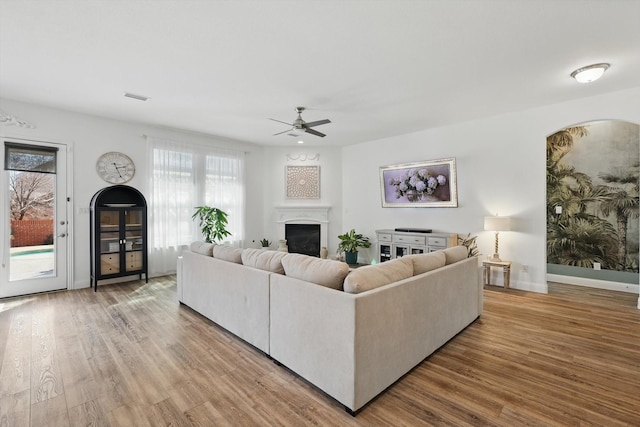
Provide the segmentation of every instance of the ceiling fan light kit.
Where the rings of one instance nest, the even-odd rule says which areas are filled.
[[[291,136],[298,137],[305,133],[321,137],[325,137],[327,135],[310,128],[317,126],[330,123],[332,122],[328,119],[325,119],[312,122],[306,122],[302,119],[301,115],[305,108],[306,107],[296,107],[295,111],[297,112],[298,116],[292,123],[288,123],[283,121],[271,118],[269,119],[292,127],[290,129],[274,134],[274,136],[280,135],[286,133]]]

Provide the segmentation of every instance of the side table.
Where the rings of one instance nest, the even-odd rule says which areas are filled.
[[[501,267],[503,270],[504,285],[504,289],[508,289],[510,281],[510,273],[511,261],[496,261],[486,260],[482,261],[483,275],[483,285],[490,285],[491,273],[491,267]]]

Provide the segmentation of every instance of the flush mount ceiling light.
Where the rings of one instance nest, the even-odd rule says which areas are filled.
[[[571,75],[575,80],[581,83],[587,83],[592,82],[600,78],[604,73],[611,65],[607,63],[599,63],[579,68],[571,73]]]

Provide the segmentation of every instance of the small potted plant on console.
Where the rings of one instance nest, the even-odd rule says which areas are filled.
[[[349,232],[338,236],[340,240],[338,251],[345,253],[345,260],[347,264],[357,264],[358,254],[358,247],[369,248],[371,244],[368,237],[365,237],[361,234],[357,233],[352,228]]]

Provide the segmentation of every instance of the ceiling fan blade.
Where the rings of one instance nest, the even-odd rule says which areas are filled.
[[[290,126],[293,126],[293,124],[278,120],[277,119],[269,118],[269,120],[275,121],[281,123],[286,124]]]
[[[309,122],[305,123],[305,126],[308,127],[312,127],[330,123],[332,122],[328,119],[324,119],[324,120],[315,121],[313,122]]]
[[[275,136],[280,135],[291,131],[291,129],[286,130],[272,135]]]
[[[326,135],[315,130],[307,128],[306,130],[306,134],[307,133],[321,137],[325,137]]]

